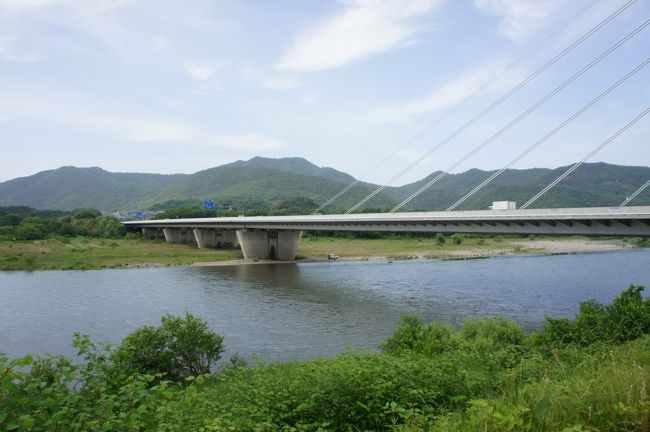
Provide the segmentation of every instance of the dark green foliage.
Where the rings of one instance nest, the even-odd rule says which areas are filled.
[[[284,215],[293,215],[308,214],[317,208],[318,204],[309,198],[303,197],[293,197],[275,203],[272,208],[271,214]]]
[[[421,319],[412,315],[404,315],[401,318],[396,329],[390,337],[381,345],[381,349],[387,353],[397,355],[410,352],[429,356],[451,350],[457,348],[459,338],[451,325],[435,322],[428,325],[424,325]]]
[[[11,240],[37,240],[57,236],[83,236],[109,238],[124,238],[126,234],[126,228],[115,217],[111,216],[102,217],[100,212],[94,209],[84,209],[76,210],[72,215],[68,213],[55,211],[43,211],[32,209],[27,207],[18,209],[23,213],[2,212],[7,209],[0,207],[0,214],[5,213],[0,218],[0,234]],[[22,216],[30,213],[34,213],[30,216]],[[17,209],[13,206],[12,210]]]
[[[73,217],[74,218],[79,220],[80,219],[93,219],[101,216],[101,212],[95,209],[89,209],[79,209],[74,212]]]
[[[20,223],[23,219],[23,216],[17,213],[9,213],[0,217],[0,226],[5,227],[9,226],[10,227],[14,227],[20,224]]]
[[[48,236],[48,230],[45,221],[37,217],[28,217],[30,218],[23,219],[14,231],[15,238],[18,240],[34,240],[43,239]]]
[[[462,326],[460,335],[463,340],[473,344],[486,345],[492,347],[501,347],[509,345],[520,345],[524,342],[525,336],[524,329],[513,321],[500,317],[494,318],[470,318],[464,321]]]
[[[126,229],[124,225],[115,217],[110,216],[101,219],[99,223],[100,236],[106,238],[123,238],[126,234]]]
[[[113,361],[118,368],[138,373],[155,375],[159,374],[169,380],[176,381],[181,381],[190,376],[209,373],[212,365],[220,358],[223,351],[223,337],[209,330],[206,321],[187,313],[184,318],[165,315],[162,319],[162,325],[156,328],[152,327],[144,327],[128,335],[113,355]]]
[[[445,244],[446,243],[446,239],[443,233],[437,233],[435,237],[436,242],[441,246]]]
[[[642,294],[644,287],[632,285],[607,305],[602,305],[592,300],[581,303],[579,312],[573,321],[564,318],[558,319],[547,317],[546,323],[540,332],[532,337],[535,343],[542,346],[554,347],[569,344],[576,344],[584,346],[599,342],[621,342],[635,339],[650,332],[650,299],[643,299]]]
[[[465,236],[462,234],[456,233],[451,236],[451,238],[452,242],[456,245],[458,245],[462,244],[465,239]]]

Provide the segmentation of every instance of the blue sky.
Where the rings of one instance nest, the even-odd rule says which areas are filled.
[[[133,172],[189,173],[257,155],[269,157],[302,156],[321,166],[331,166],[366,180],[383,183],[624,3],[620,0],[601,0],[581,18],[472,100],[382,166],[377,164],[549,34],[593,0],[341,0],[193,1],[101,0],[0,0],[0,181],[66,165],[102,167],[110,171]],[[531,83],[397,182],[402,184],[422,177],[435,170],[446,168],[650,16],[650,1],[640,0]],[[460,173],[470,168],[497,169],[647,57],[650,52],[650,29],[646,29],[530,116],[456,170]],[[641,71],[515,167],[558,167],[578,160],[650,104],[650,66]],[[592,159],[618,164],[650,166],[650,115]]]

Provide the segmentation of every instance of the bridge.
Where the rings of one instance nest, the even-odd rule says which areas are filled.
[[[492,234],[562,234],[628,236],[650,236],[650,206],[627,207],[628,203],[650,186],[650,179],[628,196],[619,207],[528,209],[533,203],[595,155],[644,118],[650,111],[648,106],[616,130],[586,155],[526,202],[519,210],[500,210],[454,211],[507,170],[538,149],[550,139],[649,65],[650,59],[645,52],[639,64],[604,88],[545,134],[523,149],[500,169],[491,175],[444,211],[420,212],[401,212],[401,210],[433,185],[490,145],[625,44],[642,33],[650,24],[647,18],[590,61],[571,74],[562,82],[507,122],[451,165],[434,176],[387,213],[362,214],[356,212],[383,190],[397,181],[416,166],[449,143],[563,58],[638,1],[629,0],[623,4],[532,72],[491,103],[387,181],[342,214],[322,215],[318,213],[357,185],[360,180],[354,180],[307,216],[280,216],[159,220],[127,222],[127,226],[140,229],[149,237],[164,237],[169,242],[194,242],[200,247],[233,247],[240,246],[246,259],[265,259],[294,260],[303,230],[326,231],[429,232],[487,233]],[[371,172],[392,159],[403,149],[421,137],[459,107],[468,103],[518,64],[588,12],[591,6],[580,11],[557,30],[545,38],[439,117],[434,122],[405,142],[403,147],[374,167]]]
[[[130,228],[141,229],[144,235],[150,238],[164,237],[169,243],[194,243],[200,248],[218,248],[241,247],[244,257],[249,260],[264,259],[290,261],[295,259],[303,230],[324,231],[354,231],[411,233],[416,232],[429,233],[533,234],[564,235],[650,236],[650,206],[624,207],[559,208],[549,209],[499,210],[348,214],[287,216],[270,216],[170,219],[123,222]]]

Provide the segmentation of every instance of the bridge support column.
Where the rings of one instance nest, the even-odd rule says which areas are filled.
[[[199,248],[231,248],[239,246],[238,238],[235,230],[216,229],[204,228],[194,228],[193,232],[196,242]]]
[[[164,236],[163,229],[154,227],[142,227],[141,230],[144,237],[150,239],[164,238]]]
[[[168,243],[195,243],[195,238],[192,230],[187,228],[168,228],[163,228],[164,237]]]
[[[250,260],[266,259],[284,261],[291,261],[295,260],[302,233],[301,230],[245,230],[237,230],[237,236],[245,259]]]

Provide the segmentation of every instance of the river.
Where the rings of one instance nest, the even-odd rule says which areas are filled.
[[[650,248],[612,252],[554,256],[512,256],[478,260],[444,261],[439,260],[336,262],[205,267],[186,267],[72,271],[0,272],[0,350],[13,358],[25,354],[53,353],[74,356],[76,352],[70,345],[74,332],[90,334],[95,341],[116,342],[139,326],[158,325],[163,313],[182,314],[186,311],[206,319],[212,329],[225,335],[226,357],[236,352],[245,356],[253,354],[264,360],[284,360],[333,355],[349,348],[373,349],[392,332],[401,314],[415,313],[427,321],[438,320],[457,324],[469,316],[504,316],[515,320],[529,330],[539,329],[545,315],[574,316],[580,303],[590,298],[607,303],[631,283],[650,286]]]

